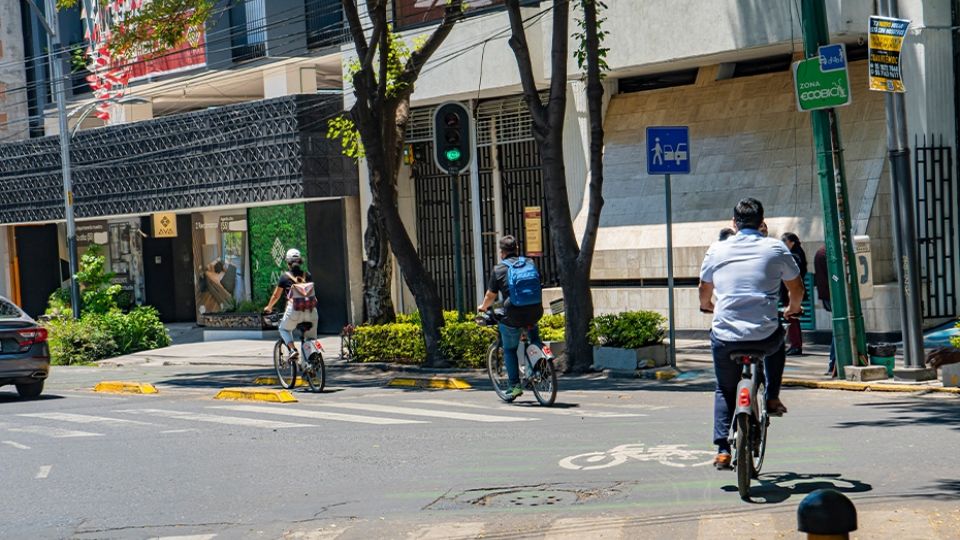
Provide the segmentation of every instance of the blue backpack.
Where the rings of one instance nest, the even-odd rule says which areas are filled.
[[[538,305],[542,303],[542,290],[539,273],[535,265],[529,260],[523,257],[519,257],[516,262],[510,263],[503,261],[508,270],[507,277],[507,284],[509,289],[511,306],[519,306]]]

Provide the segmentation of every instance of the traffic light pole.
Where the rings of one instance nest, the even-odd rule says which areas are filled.
[[[456,307],[461,320],[464,316],[465,312],[464,299],[464,282],[462,256],[461,211],[460,204],[460,184],[459,171],[454,168],[451,172],[452,188],[451,192],[454,246],[454,263],[455,299]]]

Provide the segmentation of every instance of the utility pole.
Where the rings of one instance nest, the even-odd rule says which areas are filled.
[[[839,376],[845,377],[844,367],[853,365],[867,354],[856,272],[849,218],[849,208],[839,133],[839,123],[836,111],[832,108],[811,111],[811,119],[818,170],[818,176],[824,216],[824,229],[832,306],[834,339],[836,344],[837,367]],[[830,43],[824,0],[803,0],[801,7],[803,37],[805,57],[811,58],[819,55],[819,47]]]
[[[936,379],[936,371],[924,368],[923,334],[921,320],[920,286],[918,274],[916,226],[914,206],[915,202],[910,165],[904,94],[900,92],[886,92],[887,141],[891,171],[895,250],[897,275],[901,285],[899,289],[903,347],[905,370],[896,370],[896,376],[916,380]],[[899,18],[898,0],[878,0],[878,15],[886,17]]]
[[[70,144],[70,134],[66,109],[66,79],[56,0],[45,0],[45,14],[37,13],[43,22],[48,36],[49,61],[51,66],[52,86],[58,113],[65,214],[67,247],[69,263],[72,313],[75,318],[80,318],[80,292],[76,277],[78,270],[76,231],[74,217]],[[37,6],[31,0],[30,5],[38,12]]]

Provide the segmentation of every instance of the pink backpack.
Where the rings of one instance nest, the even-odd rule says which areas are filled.
[[[311,311],[316,308],[317,302],[315,294],[315,288],[313,282],[306,282],[303,276],[297,277],[288,272],[288,276],[293,282],[288,293],[288,301],[292,302],[294,311]]]

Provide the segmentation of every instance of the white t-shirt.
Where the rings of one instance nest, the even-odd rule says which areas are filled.
[[[717,339],[728,342],[757,341],[767,338],[777,330],[779,324],[777,311],[780,283],[797,278],[801,274],[796,261],[784,243],[776,239],[764,237],[757,230],[745,229],[725,240],[713,243],[708,250],[701,267],[700,281],[713,284],[717,300],[714,312],[712,332]]]

